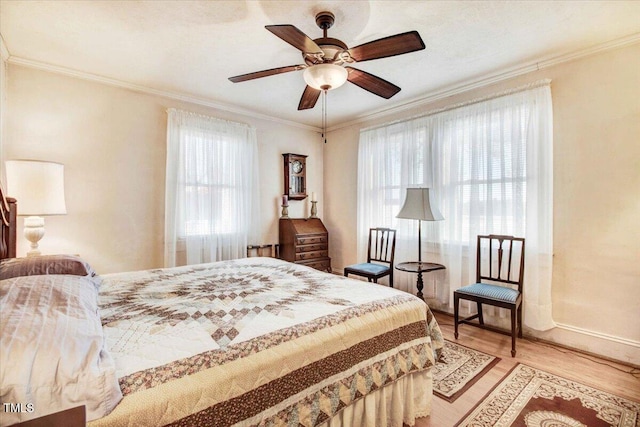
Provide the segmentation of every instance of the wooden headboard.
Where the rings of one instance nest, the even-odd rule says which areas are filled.
[[[16,200],[5,196],[2,186],[0,185],[0,252],[0,259],[11,258],[16,258],[16,253],[17,220],[17,207]]]

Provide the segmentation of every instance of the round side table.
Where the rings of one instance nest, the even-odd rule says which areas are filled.
[[[425,262],[404,262],[396,265],[395,269],[402,271],[418,274],[417,281],[417,287],[418,291],[416,295],[420,298],[424,300],[422,291],[424,286],[422,275],[422,273],[425,273],[438,270],[442,270],[446,268],[444,265],[435,263]]]

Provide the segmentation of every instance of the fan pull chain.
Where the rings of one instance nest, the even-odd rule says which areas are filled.
[[[326,139],[327,117],[327,90],[323,90],[322,112],[322,137],[324,141],[325,145],[327,141]]]

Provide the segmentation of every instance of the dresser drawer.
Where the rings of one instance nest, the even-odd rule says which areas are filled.
[[[312,252],[317,251],[328,250],[328,246],[327,243],[316,243],[318,244],[298,245],[295,247],[296,252]]]
[[[328,241],[328,237],[325,233],[321,235],[313,235],[297,236],[296,239],[296,244],[299,245],[304,245],[320,243],[327,243]]]
[[[328,251],[326,250],[322,250],[320,251],[306,252],[296,253],[295,257],[296,261],[303,260],[311,260],[319,258],[324,258],[328,257]]]

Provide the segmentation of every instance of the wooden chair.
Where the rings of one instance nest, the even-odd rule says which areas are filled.
[[[270,257],[279,258],[279,244],[265,244],[261,245],[247,245],[247,257]]]
[[[371,228],[369,231],[368,248],[367,262],[351,265],[344,268],[344,276],[351,274],[366,277],[370,283],[372,280],[375,284],[382,277],[389,276],[389,286],[393,287],[394,256],[395,252],[396,230],[387,228]]]
[[[512,346],[511,355],[515,358],[516,350],[516,331],[518,337],[522,339],[522,306],[525,250],[525,239],[511,236],[499,235],[479,235],[477,241],[476,272],[476,283],[457,289],[454,293],[454,337],[458,339],[458,325],[464,323],[503,333],[504,331],[495,329],[484,324],[482,308],[483,304],[509,309],[511,313],[511,328]],[[460,299],[477,302],[477,314],[459,320],[459,303]],[[490,281],[507,284],[505,285],[484,283],[483,281]],[[479,323],[470,321],[477,318]],[[486,264],[482,264],[483,258]]]

